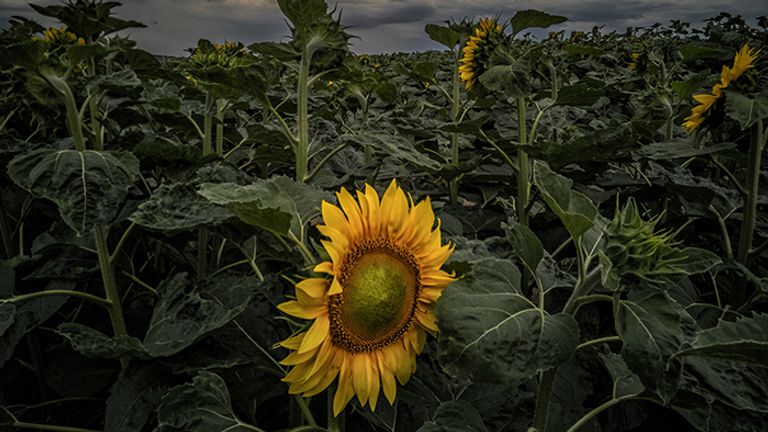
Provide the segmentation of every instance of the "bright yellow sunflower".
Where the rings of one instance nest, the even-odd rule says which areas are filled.
[[[697,94],[692,97],[699,103],[692,108],[691,115],[685,118],[683,125],[689,132],[693,131],[703,123],[709,111],[714,107],[716,103],[724,94],[722,90],[726,88],[740,77],[749,69],[754,67],[754,63],[759,53],[759,50],[751,49],[747,43],[735,54],[733,67],[722,66],[720,82],[713,85],[711,93]]]
[[[292,351],[281,363],[293,367],[282,380],[290,384],[289,393],[308,397],[324,391],[338,376],[338,384],[333,403],[334,415],[338,415],[355,394],[363,407],[367,404],[374,410],[381,390],[390,403],[394,403],[396,392],[395,379],[404,385],[416,368],[416,355],[422,351],[427,333],[436,334],[434,307],[443,290],[455,278],[441,269],[453,250],[452,244],[442,245],[439,220],[434,230],[435,218],[429,198],[414,204],[393,180],[381,199],[371,186],[357,192],[357,202],[345,188],[336,194],[341,207],[322,201],[323,224],[317,227],[326,238],[322,243],[331,260],[320,263],[313,270],[329,276],[304,279],[295,285],[296,299],[281,304],[277,307],[288,315],[314,321],[308,329],[281,342],[282,346]]]
[[[68,45],[70,44],[85,45],[85,42],[83,38],[79,38],[73,33],[69,31],[63,26],[59,28],[52,27],[44,30],[42,38],[38,36],[33,36],[31,40],[42,42],[51,45]]]
[[[461,80],[464,81],[467,91],[472,88],[479,77],[484,72],[486,68],[485,64],[489,58],[496,44],[503,34],[503,27],[494,19],[490,18],[480,19],[479,24],[475,27],[474,32],[465,45],[462,52],[462,57],[460,61],[459,71]]]

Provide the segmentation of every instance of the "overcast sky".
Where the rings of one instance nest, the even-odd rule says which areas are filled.
[[[337,0],[338,7],[342,12],[342,23],[350,27],[349,32],[360,39],[352,39],[352,50],[358,53],[404,52],[440,49],[423,31],[424,25],[430,23],[441,24],[444,20],[498,15],[508,19],[517,10],[532,8],[568,17],[568,22],[552,28],[558,30],[591,30],[596,24],[609,29],[623,30],[630,26],[648,26],[658,22],[667,25],[672,18],[700,25],[704,19],[715,16],[721,11],[742,15],[754,23],[754,18],[760,15],[768,15],[768,0],[490,0]],[[203,38],[216,42],[227,40],[237,40],[247,44],[258,41],[284,41],[289,35],[289,30],[274,0],[124,0],[122,6],[115,9],[117,17],[143,22],[149,28],[132,30],[131,35],[141,48],[157,54],[182,55],[185,49],[196,45],[198,39]],[[8,19],[14,15],[34,17],[47,26],[51,23],[35,13],[24,0],[0,0],[0,28],[8,27]],[[36,0],[36,4],[46,5],[63,3],[56,0]]]

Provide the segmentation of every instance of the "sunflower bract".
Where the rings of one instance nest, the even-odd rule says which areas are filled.
[[[362,405],[375,409],[381,391],[391,404],[396,396],[396,380],[404,385],[416,368],[415,358],[423,349],[427,333],[434,334],[438,331],[433,311],[435,303],[454,276],[440,269],[453,251],[453,245],[442,244],[439,224],[434,230],[435,218],[429,198],[415,205],[393,181],[381,198],[371,186],[357,192],[357,201],[343,188],[337,195],[339,207],[324,201],[321,206],[324,224],[317,227],[326,238],[321,241],[331,260],[320,263],[314,271],[328,276],[305,279],[296,284],[296,299],[278,305],[280,311],[298,318],[314,320],[307,330],[285,340],[280,344],[292,352],[280,363],[293,367],[283,380],[290,384],[289,393],[307,396],[318,394],[338,378],[338,387],[333,403],[334,415],[338,415],[355,394]]]

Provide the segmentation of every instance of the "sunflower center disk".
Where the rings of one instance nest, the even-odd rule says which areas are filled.
[[[416,299],[417,279],[417,269],[408,261],[387,251],[379,251],[365,253],[353,260],[345,279],[342,283],[344,288],[336,308],[338,324],[343,335],[338,342],[354,351],[364,351],[388,344],[401,335],[411,320]]]

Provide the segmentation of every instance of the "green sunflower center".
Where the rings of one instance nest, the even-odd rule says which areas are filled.
[[[348,254],[340,280],[344,290],[341,294],[333,296],[330,301],[331,335],[336,344],[354,352],[369,351],[393,342],[407,330],[412,320],[418,292],[418,268],[411,257],[386,242],[374,241],[357,246]]]

